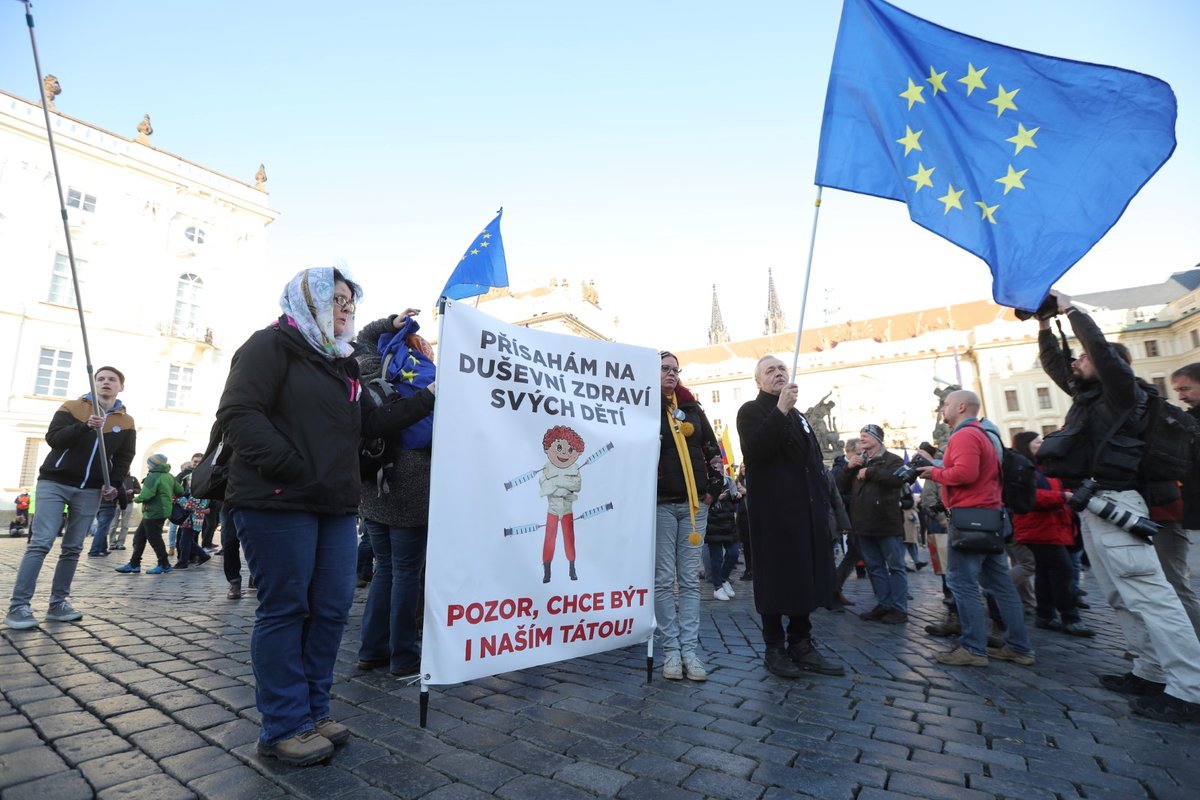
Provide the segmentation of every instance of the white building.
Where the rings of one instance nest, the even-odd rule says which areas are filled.
[[[53,110],[50,115],[64,192],[93,368],[114,365],[127,376],[123,399],[138,428],[138,453],[132,469],[140,475],[150,454],[163,451],[175,465],[204,448],[232,353],[261,320],[238,319],[234,305],[247,275],[258,271],[265,255],[265,229],[276,217],[261,186],[231,178],[152,146],[146,124],[135,141]],[[82,336],[42,107],[37,103],[0,91],[0,264],[6,284],[0,298],[0,386],[5,391],[0,410],[0,488],[5,500],[32,484],[48,448],[43,438],[51,417],[62,401],[89,391]]]

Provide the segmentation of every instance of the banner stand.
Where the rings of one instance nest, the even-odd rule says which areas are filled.
[[[419,708],[419,727],[423,729],[427,727],[427,722],[429,702],[429,686],[423,680],[420,687]]]
[[[646,666],[647,674],[646,676],[647,684],[651,683],[654,669],[653,643],[654,639],[652,631],[650,638],[647,641],[647,647]]]

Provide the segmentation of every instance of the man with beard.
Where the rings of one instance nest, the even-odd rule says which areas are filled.
[[[747,490],[753,501],[749,505],[750,537],[755,573],[753,585],[756,608],[762,618],[766,668],[779,677],[796,678],[805,670],[828,675],[843,675],[844,669],[821,656],[812,643],[810,613],[818,607],[835,608],[832,544],[829,529],[830,486],[819,445],[807,421],[795,408],[798,390],[782,360],[766,355],[756,365],[755,378],[760,391],[757,397],[740,408],[736,421],[746,468]],[[786,635],[782,617],[788,616]]]

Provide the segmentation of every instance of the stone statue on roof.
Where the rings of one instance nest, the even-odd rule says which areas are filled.
[[[135,141],[147,145],[151,144],[149,137],[153,134],[153,130],[149,114],[145,114],[142,121],[137,126],[138,135]]]
[[[62,92],[61,86],[56,76],[52,74],[46,74],[43,79],[43,88],[47,109],[51,111],[57,111],[54,102],[54,98]]]
[[[268,179],[265,169],[265,165],[260,163],[258,170],[255,175],[255,179],[256,183],[254,188],[266,192],[265,184]]]
[[[829,399],[832,393],[828,393],[816,404],[808,409],[804,414],[818,443],[821,447],[823,455],[840,453],[844,445],[837,435],[836,419],[832,413],[835,403]]]

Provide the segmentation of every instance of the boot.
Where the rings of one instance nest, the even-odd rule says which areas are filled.
[[[768,646],[765,657],[765,666],[768,671],[777,676],[785,678],[799,678],[804,673],[782,646]]]
[[[831,676],[841,676],[845,674],[842,667],[826,659],[818,652],[810,639],[790,645],[785,652],[800,669]]]
[[[575,562],[570,560],[569,565],[569,579],[573,581],[577,580],[577,576],[575,568]]]
[[[932,636],[943,637],[948,637],[960,635],[962,631],[959,617],[953,609],[948,609],[945,619],[939,623],[928,625],[925,627],[925,631]]]
[[[550,562],[543,562],[544,573],[543,576],[543,583],[549,583],[551,578],[551,566]]]
[[[238,580],[231,580],[229,583],[230,587],[227,593],[227,599],[234,600],[242,598],[241,582],[239,578]]]

